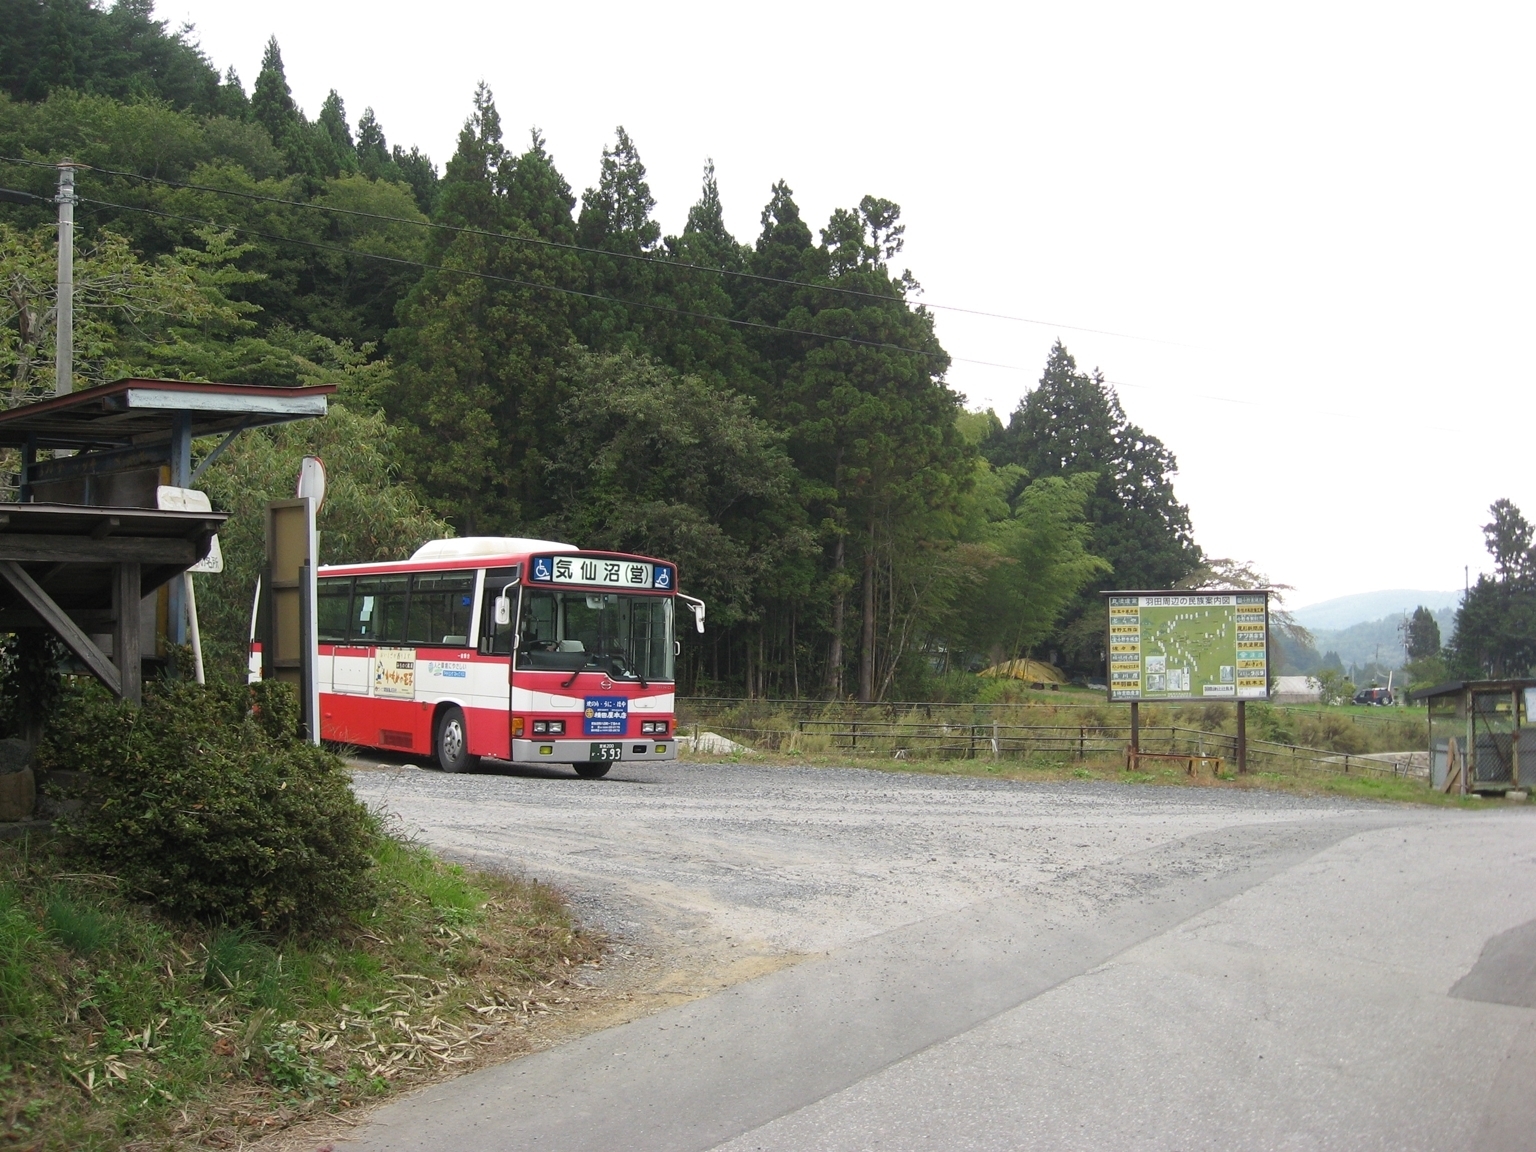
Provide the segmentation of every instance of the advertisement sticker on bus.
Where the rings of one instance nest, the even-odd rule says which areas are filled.
[[[374,693],[375,697],[415,699],[415,678],[416,650],[412,648],[378,648],[376,652],[375,662]]]
[[[621,696],[589,696],[584,699],[584,735],[622,735],[626,732],[629,698]]]

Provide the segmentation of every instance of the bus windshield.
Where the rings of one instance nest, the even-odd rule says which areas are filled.
[[[646,596],[608,592],[550,591],[523,589],[517,663],[520,670],[601,670],[614,679],[671,681],[674,677],[673,604],[671,596]]]

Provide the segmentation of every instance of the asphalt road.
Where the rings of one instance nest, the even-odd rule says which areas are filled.
[[[1531,1148],[1536,1119],[1536,812],[1507,810],[1473,814],[1305,800],[1268,793],[1098,785],[1025,785],[866,771],[682,765],[627,769],[594,783],[538,772],[450,777],[409,768],[359,772],[356,787],[446,853],[539,876],[580,893],[582,915],[641,942],[684,941],[706,968],[743,951],[804,957],[794,965],[606,1032],[425,1090],[380,1110],[344,1147],[368,1149],[608,1149]]]

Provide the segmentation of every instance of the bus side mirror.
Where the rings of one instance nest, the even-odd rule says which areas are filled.
[[[494,621],[499,626],[504,626],[511,623],[511,602],[509,597],[503,595],[495,597],[494,606]]]

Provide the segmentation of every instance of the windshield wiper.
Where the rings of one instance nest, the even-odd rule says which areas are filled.
[[[648,688],[648,682],[637,666],[633,665],[627,656],[621,652],[608,654],[611,670],[614,676],[632,675],[637,679],[642,689]]]

